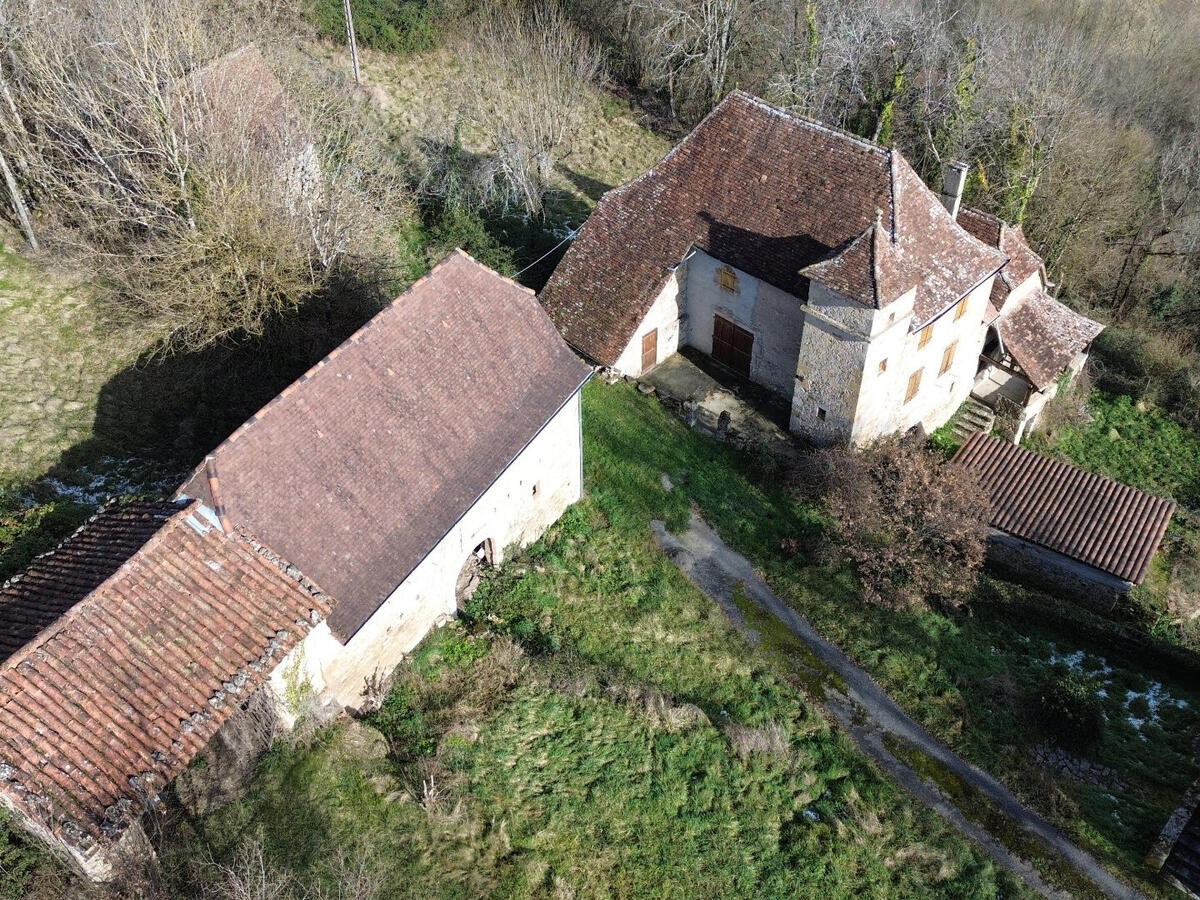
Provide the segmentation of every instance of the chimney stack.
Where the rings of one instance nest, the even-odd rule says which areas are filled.
[[[947,165],[944,175],[943,189],[939,197],[952,217],[956,218],[960,207],[968,170],[968,165],[960,161],[952,161]]]

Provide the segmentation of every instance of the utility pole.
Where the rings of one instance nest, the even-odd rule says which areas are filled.
[[[9,192],[15,213],[32,250],[37,251],[39,247],[39,243],[34,232],[30,216],[17,182],[2,152],[0,152],[0,169]]]
[[[358,49],[354,26],[350,0],[343,0],[346,27],[348,43],[351,52],[354,75],[356,84],[361,84],[361,78]]]

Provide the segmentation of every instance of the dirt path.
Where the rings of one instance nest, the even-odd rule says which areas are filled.
[[[687,533],[671,535],[660,521],[653,523],[656,540],[686,575],[722,607],[737,627],[747,630],[745,615],[735,602],[736,590],[744,591],[746,598],[783,624],[835,676],[825,688],[824,705],[849,733],[854,742],[909,792],[935,810],[955,828],[980,844],[993,859],[1048,897],[1071,896],[1065,891],[1051,886],[1030,863],[1015,854],[993,834],[967,817],[947,795],[888,749],[900,741],[928,757],[947,772],[979,792],[987,802],[1007,815],[1024,834],[1033,836],[1087,879],[1104,897],[1140,899],[1143,895],[1118,879],[1089,854],[1067,839],[1056,827],[1021,804],[998,780],[959,757],[908,716],[870,677],[835,646],[820,636],[807,621],[774,594],[745,558],[728,547],[707,524],[694,513]]]

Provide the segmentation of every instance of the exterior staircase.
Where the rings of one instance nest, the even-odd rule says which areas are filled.
[[[952,432],[956,440],[961,443],[966,441],[974,432],[979,431],[990,433],[995,421],[995,412],[981,401],[972,396],[967,399],[956,414],[952,428]]]

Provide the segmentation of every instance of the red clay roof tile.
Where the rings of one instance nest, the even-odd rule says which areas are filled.
[[[0,664],[0,791],[11,804],[85,852],[99,840],[116,837],[164,785],[171,781],[314,624],[330,612],[326,598],[314,584],[285,573],[287,565],[266,554],[248,533],[223,534],[210,514],[195,503],[138,501],[110,507],[0,590],[0,609],[30,611],[21,621],[42,623],[41,630]],[[9,631],[7,647],[27,632]]]
[[[651,305],[670,271],[694,246],[804,300],[809,282],[800,270],[847,248],[870,228],[879,209],[889,234],[899,239],[879,267],[886,276],[917,290],[918,320],[928,321],[1001,266],[1004,257],[963,232],[899,154],[848,134],[787,113],[740,92],[734,92],[650,172],[604,195],[548,283],[540,298],[564,337],[584,354],[604,364],[613,365]],[[836,266],[840,285],[865,302],[889,302],[897,297],[878,296],[867,254],[857,248],[854,258]]]
[[[995,528],[1060,553],[1132,583],[1141,583],[1164,535],[1175,507],[1174,501],[1164,499],[1063,462],[1033,452],[978,431],[960,449],[952,462],[977,474],[991,501],[990,524]]]

